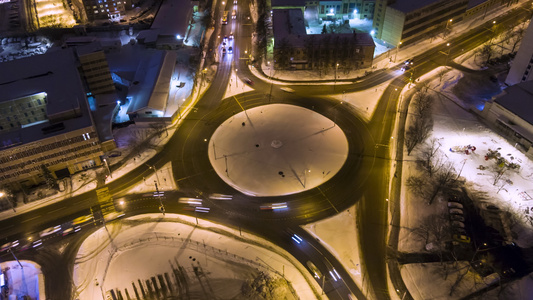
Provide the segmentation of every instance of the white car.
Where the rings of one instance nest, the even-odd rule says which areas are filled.
[[[55,233],[61,230],[61,226],[60,225],[56,225],[58,226],[51,227],[44,230],[39,233],[39,235],[41,238]]]
[[[279,89],[282,89],[280,90],[290,93],[292,93],[296,91],[291,88],[285,87],[283,87]]]

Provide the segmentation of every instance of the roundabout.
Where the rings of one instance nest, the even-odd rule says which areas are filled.
[[[294,105],[282,104],[275,104],[256,107],[237,114],[224,121],[214,132],[209,142],[209,159],[219,177],[229,185],[244,194],[250,196],[268,197],[295,194],[317,187],[333,177],[340,170],[348,155],[348,141],[342,130],[331,120],[311,110]]]

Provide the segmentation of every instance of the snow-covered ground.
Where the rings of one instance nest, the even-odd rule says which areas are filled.
[[[17,261],[9,261],[0,263],[1,272],[6,285],[9,287],[8,295],[9,299],[23,299],[22,296],[28,296],[32,299],[38,300],[41,299],[46,300],[44,284],[44,278],[40,266],[31,261],[21,260],[19,264]]]
[[[84,241],[77,255],[73,278],[78,299],[105,299],[105,294],[111,289],[125,297],[131,296],[158,289],[161,294],[164,289],[168,295],[178,291],[178,284],[176,278],[185,278],[187,293],[203,299],[213,298],[240,299],[241,286],[248,280],[252,280],[261,272],[265,272],[276,278],[284,278],[292,288],[285,290],[287,299],[319,299],[320,287],[304,266],[294,259],[284,250],[253,235],[203,220],[185,216],[168,214],[164,217],[158,214],[138,216],[108,223],[107,230],[103,228],[95,232]],[[149,283],[150,278],[156,278],[158,282]]]
[[[209,142],[209,159],[219,177],[231,186],[245,194],[256,196],[275,196],[292,194],[311,189],[332,178],[343,165],[348,153],[348,143],[343,132],[334,122],[311,110],[292,105],[282,104],[276,104],[257,107],[236,114],[220,125],[214,133]]]

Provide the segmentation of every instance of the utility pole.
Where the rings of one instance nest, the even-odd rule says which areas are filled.
[[[20,266],[21,268],[22,270],[23,268],[23,267],[19,260],[18,259],[15,255],[13,251],[12,252],[11,247],[9,247],[8,250],[8,252],[10,252]]]

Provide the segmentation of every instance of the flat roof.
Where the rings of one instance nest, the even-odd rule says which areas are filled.
[[[144,60],[139,64],[134,78],[132,87],[129,89],[128,96],[132,98],[132,102],[128,109],[128,113],[134,113],[146,108],[150,108],[164,112],[167,102],[171,79],[175,64],[177,55],[175,51],[156,51],[149,58]]]
[[[519,117],[528,123],[533,125],[533,81],[526,81],[509,87],[505,89],[505,94],[493,101],[497,103],[501,106]]]
[[[272,23],[273,21],[273,33],[276,40],[280,41],[285,38],[289,38],[292,44],[296,43],[295,39],[296,40],[302,39],[307,35],[304,21],[304,17],[301,9],[281,9],[277,10],[273,10]]]
[[[467,7],[467,9],[469,9],[477,6],[490,0],[469,0]]]
[[[174,36],[178,34],[183,37],[186,35],[189,22],[189,17],[193,7],[191,0],[164,0],[160,7],[150,28],[158,31],[159,35],[172,35]]]
[[[74,49],[69,48],[50,51],[45,54],[32,56],[27,58],[2,63],[0,75],[0,102],[10,101],[16,99],[43,92],[47,94],[46,112],[47,116],[66,114],[78,110],[77,117],[62,120],[64,127],[60,130],[44,134],[42,129],[51,125],[50,120],[41,123],[0,134],[0,142],[8,143],[16,140],[22,143],[27,143],[63,134],[72,131],[93,126],[86,99],[86,94],[77,68],[78,62],[74,53]]]
[[[392,8],[405,13],[409,13],[430,5],[438,2],[442,2],[444,0],[400,0],[387,6]]]
[[[273,8],[277,7],[292,6],[300,6],[304,7],[305,5],[305,0],[271,0],[271,7]]]

